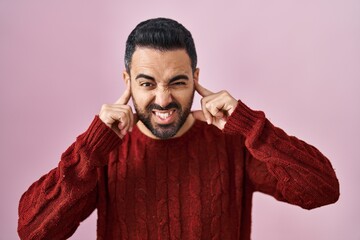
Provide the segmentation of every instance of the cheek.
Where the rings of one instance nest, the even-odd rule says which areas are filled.
[[[132,95],[133,101],[139,106],[137,107],[143,108],[150,104],[153,100],[154,98],[154,94],[150,91],[142,92],[144,91],[132,91]]]
[[[192,100],[194,92],[194,89],[185,89],[187,90],[179,91],[173,91],[172,95],[174,99],[175,99],[182,104],[186,104]]]

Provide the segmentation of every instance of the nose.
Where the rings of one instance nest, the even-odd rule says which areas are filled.
[[[168,88],[162,87],[157,89],[155,99],[155,103],[161,106],[161,107],[165,107],[172,102],[172,96],[170,90]]]

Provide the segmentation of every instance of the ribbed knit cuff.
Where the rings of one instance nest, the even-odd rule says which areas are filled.
[[[247,137],[252,134],[253,130],[261,126],[258,124],[263,125],[265,121],[265,114],[261,111],[255,111],[251,109],[238,99],[238,104],[231,116],[228,119],[223,131],[227,134],[233,135],[237,135],[239,134],[244,136]]]
[[[117,146],[121,143],[121,139],[113,130],[108,127],[100,120],[99,116],[95,116],[95,117],[88,129],[83,134],[79,136],[79,140],[81,139],[84,145],[89,156],[90,161],[97,161],[92,164],[97,165],[105,165],[99,163],[98,160],[94,160],[95,156],[104,158]]]

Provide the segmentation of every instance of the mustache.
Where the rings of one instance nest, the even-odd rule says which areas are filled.
[[[157,110],[168,110],[173,108],[177,109],[181,109],[180,108],[179,104],[175,102],[172,102],[167,105],[168,106],[163,107],[157,104],[153,103],[149,104],[146,108],[148,111]]]

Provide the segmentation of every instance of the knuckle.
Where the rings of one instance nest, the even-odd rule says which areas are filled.
[[[128,113],[132,113],[132,109],[131,106],[127,105],[125,105],[125,108]]]
[[[108,104],[104,104],[101,106],[101,110],[104,110],[108,108]]]
[[[220,91],[221,96],[225,96],[229,95],[227,91],[225,90],[221,90],[223,91]]]
[[[99,115],[102,116],[107,115],[108,111],[108,105],[107,104],[103,104],[101,107]]]
[[[121,118],[124,118],[126,115],[126,113],[122,111],[119,113],[119,114]]]
[[[103,112],[107,113],[105,112],[110,112],[111,110],[111,105],[107,104],[103,104],[101,107],[101,110],[99,111]]]
[[[205,106],[207,109],[211,109],[214,108],[214,104],[210,102],[209,102],[205,104]]]
[[[205,106],[208,110],[211,106],[211,104],[210,103],[206,103]]]

